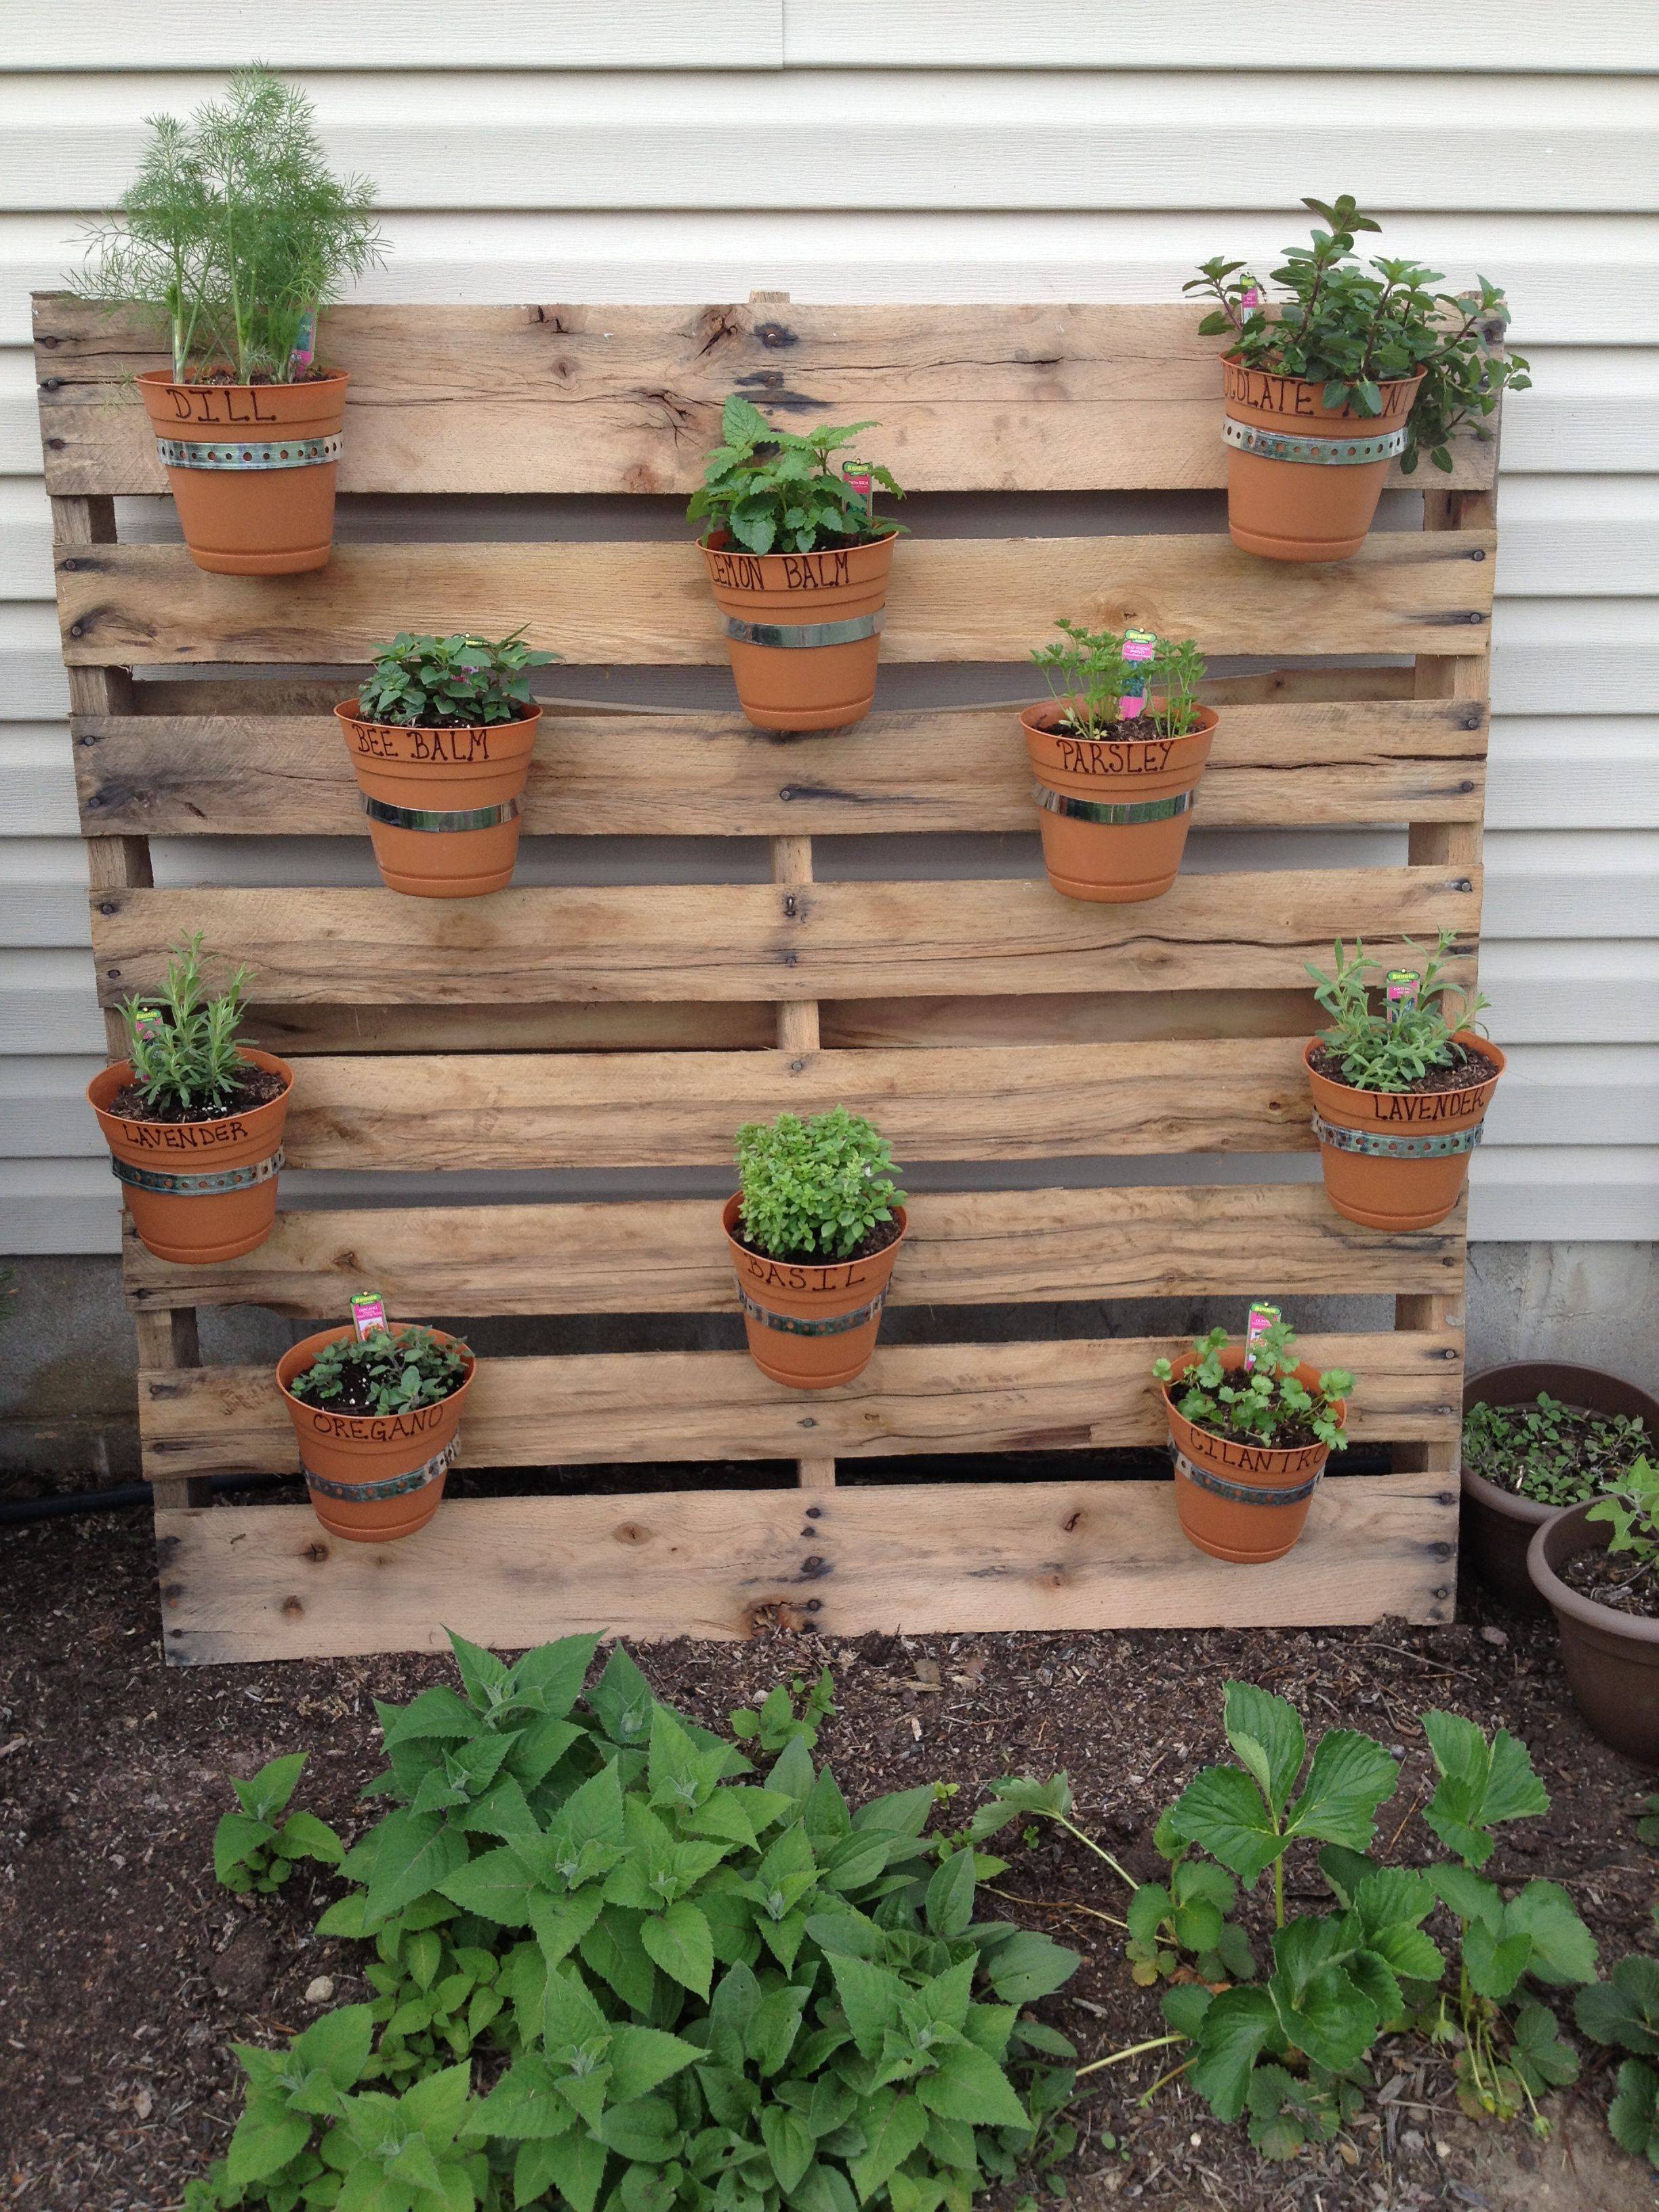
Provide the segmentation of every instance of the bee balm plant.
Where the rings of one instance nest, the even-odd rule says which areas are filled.
[[[854,1379],[872,1357],[895,1261],[908,1227],[902,1193],[893,1182],[888,1144],[870,1122],[841,1107],[805,1120],[787,1112],[770,1122],[744,1124],[736,1139],[742,1188],[726,1204],[722,1216],[752,1358],[770,1379],[799,1389],[824,1389]]]

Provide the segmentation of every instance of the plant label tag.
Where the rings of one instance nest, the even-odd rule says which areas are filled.
[[[1144,709],[1151,677],[1150,665],[1158,643],[1156,634],[1146,629],[1132,629],[1125,632],[1122,651],[1122,659],[1131,668],[1124,681],[1137,687],[1125,691],[1118,702],[1118,719],[1122,721],[1138,717]]]
[[[1280,1320],[1280,1310],[1274,1305],[1265,1303],[1252,1304],[1248,1317],[1243,1366],[1248,1370],[1254,1367],[1256,1346],[1261,1338]]]
[[[387,1331],[387,1323],[384,1302],[378,1293],[359,1293],[350,1298],[350,1309],[357,1340],[364,1340],[373,1330]]]
[[[289,380],[297,380],[313,363],[317,317],[315,309],[307,311],[301,319],[289,362]]]
[[[1417,971],[1402,970],[1389,971],[1386,981],[1386,1021],[1392,1026],[1402,1015],[1411,1013],[1417,1009],[1421,977]]]
[[[164,1018],[159,1009],[138,1006],[134,1008],[132,1018],[133,1029],[137,1038],[147,1041],[161,1036],[167,1026]]]
[[[842,465],[842,473],[847,489],[863,500],[866,523],[872,521],[874,480],[870,464],[859,460],[848,460]]]

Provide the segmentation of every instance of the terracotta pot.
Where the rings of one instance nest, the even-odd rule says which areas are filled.
[[[439,898],[483,896],[507,887],[515,866],[524,792],[542,709],[536,708],[520,720],[485,726],[434,730],[362,720],[355,698],[335,708],[361,791],[377,862],[386,886],[405,895]]]
[[[905,1208],[894,1208],[900,1235],[872,1257],[822,1265],[775,1261],[750,1250],[735,1237],[740,1196],[727,1200],[721,1216],[744,1310],[748,1346],[757,1364],[772,1381],[800,1389],[823,1389],[851,1382],[866,1367],[874,1349],[893,1267],[908,1226]]]
[[[313,1511],[331,1534],[356,1542],[386,1542],[413,1534],[428,1522],[436,1512],[455,1452],[463,1408],[477,1370],[471,1357],[461,1385],[445,1400],[404,1413],[383,1416],[337,1413],[295,1397],[288,1385],[311,1364],[322,1346],[355,1334],[349,1324],[316,1333],[293,1346],[278,1363],[276,1377],[295,1428]],[[441,1329],[431,1332],[444,1345],[457,1341]],[[394,1322],[394,1334],[410,1325]]]
[[[742,711],[752,725],[769,731],[799,732],[844,727],[863,720],[872,706],[884,605],[896,535],[839,550],[757,556],[735,548],[722,532],[701,543],[716,604],[726,621],[727,647]]]
[[[1390,463],[1402,448],[1404,429],[1423,375],[1381,383],[1382,411],[1374,418],[1324,407],[1323,384],[1247,368],[1230,356],[1222,362],[1228,455],[1228,525],[1235,545],[1263,557],[1293,562],[1344,560],[1358,550],[1370,527]]]
[[[300,384],[231,385],[176,383],[163,371],[149,371],[136,380],[151,422],[189,550],[197,565],[208,571],[239,574],[276,574],[311,570],[326,566],[331,549],[337,456],[349,376],[342,374]]]
[[[280,1097],[248,1112],[204,1121],[166,1123],[129,1119],[109,1111],[110,1103],[136,1074],[130,1061],[118,1063],[94,1076],[86,1093],[112,1155],[112,1165],[140,1239],[154,1255],[182,1266],[216,1265],[256,1249],[270,1235],[276,1216],[283,1133],[295,1075],[288,1062],[261,1051],[245,1048],[241,1060],[282,1077],[288,1087]]]
[[[1332,1080],[1313,1070],[1310,1058],[1319,1041],[1311,1041],[1304,1051],[1317,1125],[1395,1150],[1376,1152],[1347,1148],[1336,1137],[1319,1136],[1326,1194],[1335,1210],[1347,1218],[1382,1231],[1407,1231],[1434,1226],[1454,1211],[1466,1184],[1469,1158],[1506,1059],[1497,1046],[1466,1030],[1454,1041],[1480,1052],[1496,1065],[1498,1073],[1480,1085],[1460,1090],[1422,1094],[1370,1091]],[[1411,1151],[1427,1144],[1460,1147],[1437,1152]]]
[[[1176,1410],[1170,1384],[1163,1387],[1171,1443],[1177,1455],[1175,1466],[1175,1499],[1183,1533],[1194,1546],[1212,1557],[1241,1565],[1266,1564],[1287,1555],[1302,1534],[1314,1489],[1328,1457],[1328,1447],[1321,1443],[1289,1449],[1245,1444],[1214,1435],[1195,1426]],[[1319,1371],[1303,1362],[1296,1370],[1297,1379],[1311,1392],[1317,1392]],[[1243,1348],[1233,1346],[1221,1353],[1223,1368],[1231,1372],[1243,1366]],[[1190,1353],[1174,1364],[1176,1382],[1197,1358]],[[1334,1401],[1332,1407],[1340,1426],[1346,1423],[1346,1401]]]
[[[1526,1558],[1534,1532],[1559,1511],[1496,1485],[1464,1466],[1462,1472],[1461,1557],[1479,1579],[1517,1611],[1537,1615],[1548,1610],[1529,1576]],[[1465,1416],[1477,1402],[1502,1407],[1530,1406],[1542,1392],[1560,1401],[1605,1415],[1621,1415],[1644,1419],[1655,1443],[1659,1443],[1659,1401],[1636,1386],[1596,1369],[1555,1362],[1518,1362],[1494,1367],[1469,1377],[1463,1389],[1462,1408]]]
[[[1020,718],[1033,770],[1045,866],[1052,887],[1066,896],[1097,902],[1135,902],[1156,898],[1170,890],[1179,872],[1193,805],[1218,720],[1213,708],[1200,708],[1200,727],[1181,738],[1127,737],[1106,742],[1072,737],[1056,728],[1067,702],[1049,702],[1026,708]]]
[[[1659,1620],[1620,1612],[1582,1595],[1560,1581],[1559,1569],[1574,1554],[1606,1548],[1612,1531],[1608,1524],[1587,1519],[1593,1499],[1553,1516],[1534,1532],[1528,1553],[1528,1571],[1535,1589],[1556,1614],[1568,1687],[1586,1723],[1601,1740],[1646,1766],[1659,1766]]]

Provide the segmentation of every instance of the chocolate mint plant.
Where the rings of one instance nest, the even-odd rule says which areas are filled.
[[[362,719],[387,725],[428,728],[489,726],[523,720],[532,707],[529,671],[560,659],[556,653],[534,651],[524,643],[523,628],[495,642],[465,633],[440,636],[402,633],[377,653],[369,676],[361,687],[358,702]]]
[[[1091,739],[1126,732],[1164,738],[1183,736],[1197,726],[1196,696],[1206,666],[1194,641],[1155,637],[1138,658],[1128,651],[1133,634],[1091,630],[1063,617],[1055,623],[1064,637],[1031,653],[1062,713],[1054,727]],[[1122,701],[1144,696],[1145,707],[1130,719],[1122,720]]]
[[[1528,364],[1521,355],[1494,353],[1510,318],[1504,294],[1483,276],[1473,290],[1454,295],[1431,290],[1443,277],[1413,261],[1377,257],[1363,265],[1355,256],[1356,234],[1381,230],[1346,194],[1332,205],[1310,198],[1303,202],[1328,227],[1313,229],[1311,246],[1291,246],[1271,281],[1285,288],[1285,296],[1273,302],[1245,264],[1215,257],[1182,289],[1217,301],[1200,325],[1200,335],[1231,335],[1231,356],[1246,368],[1323,384],[1322,404],[1371,418],[1382,413],[1382,383],[1424,376],[1408,420],[1401,469],[1410,474],[1425,450],[1437,468],[1451,471],[1450,439],[1467,421],[1482,422],[1494,411],[1503,389],[1529,389]]]
[[[860,433],[878,426],[867,421],[844,427],[823,426],[803,436],[775,428],[748,399],[734,393],[725,401],[720,443],[705,458],[705,482],[688,502],[687,520],[708,523],[708,536],[724,532],[738,545],[752,553],[805,552],[870,543],[898,533],[903,526],[884,518],[877,524],[863,492],[847,482],[830,457],[851,445]],[[872,482],[896,499],[905,494],[886,467],[866,464]]]
[[[1156,1360],[1152,1373],[1169,1389],[1175,1408],[1196,1427],[1224,1438],[1266,1448],[1297,1447],[1316,1440],[1334,1450],[1345,1449],[1347,1443],[1335,1407],[1353,1389],[1354,1376],[1339,1369],[1320,1374],[1316,1390],[1310,1393],[1297,1377],[1297,1340],[1289,1325],[1280,1320],[1255,1337],[1251,1367],[1227,1369],[1220,1357],[1231,1340],[1226,1329],[1217,1328],[1194,1343],[1194,1361],[1178,1375],[1168,1358]]]
[[[878,1233],[893,1223],[893,1208],[905,1199],[888,1173],[893,1164],[888,1143],[869,1121],[841,1106],[806,1120],[785,1112],[770,1123],[746,1123],[737,1133],[737,1153],[741,1181],[739,1218],[744,1236],[752,1248],[775,1259],[817,1263],[846,1260],[890,1241]]]
[[[1455,939],[1452,931],[1443,930],[1421,975],[1414,1003],[1389,1009],[1372,1003],[1373,980],[1382,976],[1382,963],[1367,954],[1358,939],[1351,957],[1340,939],[1335,942],[1333,970],[1328,974],[1309,962],[1306,971],[1315,979],[1316,1000],[1332,1018],[1332,1026],[1319,1035],[1333,1065],[1328,1071],[1354,1089],[1401,1093],[1419,1086],[1433,1069],[1461,1067],[1480,1058],[1457,1039],[1457,1032],[1472,1028],[1490,1003],[1480,994],[1472,1000],[1452,983],[1445,972],[1445,957]]]
[[[463,1384],[471,1367],[468,1347],[458,1341],[444,1342],[428,1328],[405,1324],[392,1330],[374,1328],[362,1338],[342,1337],[320,1347],[311,1365],[289,1382],[290,1394],[306,1402],[353,1414],[394,1414],[442,1401]]]

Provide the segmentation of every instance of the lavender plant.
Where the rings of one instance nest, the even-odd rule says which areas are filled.
[[[130,999],[121,1008],[135,1083],[149,1106],[163,1109],[218,1111],[231,1103],[241,1082],[244,1062],[239,1041],[250,969],[243,963],[232,971],[223,992],[216,998],[209,996],[202,975],[202,933],[198,930],[172,952],[163,988],[157,997]]]
[[[1472,1000],[1445,974],[1445,957],[1454,941],[1452,931],[1443,929],[1422,972],[1415,1006],[1398,1010],[1391,1021],[1386,1010],[1372,1006],[1370,979],[1382,976],[1382,963],[1366,954],[1358,939],[1350,959],[1340,939],[1335,942],[1334,969],[1328,975],[1310,963],[1305,964],[1316,982],[1316,1000],[1332,1017],[1333,1027],[1320,1033],[1321,1041],[1341,1059],[1344,1082],[1358,1089],[1380,1091],[1407,1091],[1431,1068],[1462,1064],[1471,1057],[1468,1048],[1456,1042],[1456,1032],[1474,1028],[1490,1002],[1478,994]]]

